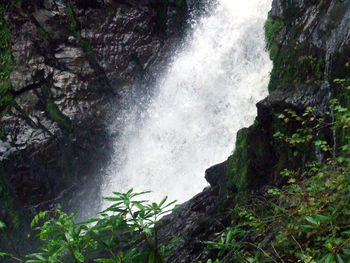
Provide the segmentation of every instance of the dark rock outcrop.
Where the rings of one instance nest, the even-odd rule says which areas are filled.
[[[99,185],[98,175],[108,162],[112,149],[112,136],[107,128],[109,119],[116,113],[119,97],[128,92],[132,83],[143,83],[138,86],[140,93],[147,94],[152,83],[161,69],[165,67],[170,53],[174,49],[184,30],[189,9],[194,6],[183,1],[169,1],[155,0],[135,1],[131,0],[93,1],[67,0],[23,1],[0,2],[1,11],[5,10],[4,21],[10,30],[12,42],[11,52],[12,56],[11,73],[8,77],[10,88],[3,91],[0,85],[0,175],[0,220],[5,222],[10,230],[23,228],[27,221],[18,219],[41,210],[59,202],[69,207],[78,207],[72,203],[78,195],[89,203],[99,200],[97,196]],[[0,247],[7,251],[12,249],[8,237],[14,234],[0,236]],[[10,98],[3,103],[3,95]],[[23,235],[30,230],[21,229]]]

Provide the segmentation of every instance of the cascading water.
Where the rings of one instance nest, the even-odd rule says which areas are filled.
[[[172,200],[184,201],[200,191],[207,185],[204,176],[205,169],[226,159],[233,150],[237,130],[252,123],[256,114],[255,103],[267,95],[267,85],[272,64],[265,49],[263,25],[271,5],[272,0],[219,0],[213,5],[208,5],[206,15],[197,19],[182,46],[175,54],[172,61],[158,82],[153,96],[146,109],[140,110],[139,106],[132,107],[115,121],[123,126],[115,143],[115,154],[104,183],[102,195],[107,197],[113,191],[125,191],[132,187],[136,191],[153,190],[152,200],[158,200],[166,195]]]

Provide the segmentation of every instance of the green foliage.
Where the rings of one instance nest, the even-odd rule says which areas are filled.
[[[279,47],[276,41],[277,34],[283,29],[284,25],[283,21],[282,21],[278,19],[273,19],[269,16],[265,23],[264,27],[265,31],[266,47],[269,51],[271,60],[273,60],[276,56],[279,50]]]
[[[335,96],[338,100],[340,105],[341,105],[345,108],[350,108],[350,76],[346,77],[348,78],[342,79],[334,79],[333,82],[335,85]],[[342,145],[346,143],[346,137],[350,136],[350,128],[347,127],[340,129],[337,130],[336,134],[337,140],[337,144]]]
[[[274,204],[275,216],[279,218],[279,225],[275,242],[276,247],[287,262],[346,262],[350,259],[347,253],[349,238],[346,234],[350,229],[348,224],[350,204],[349,200],[350,178],[350,150],[349,137],[336,149],[325,140],[319,137],[320,133],[331,130],[348,129],[350,124],[350,113],[348,109],[341,106],[337,100],[332,100],[329,113],[323,117],[318,116],[314,113],[312,108],[307,108],[303,114],[298,114],[294,111],[288,110],[277,116],[284,123],[299,122],[298,128],[291,134],[279,131],[274,134],[275,138],[283,143],[288,144],[295,149],[297,154],[301,153],[312,145],[321,150],[326,158],[325,163],[312,162],[306,165],[305,170],[285,170],[280,174],[287,179],[288,184],[281,189],[270,189],[269,193],[276,197]]]
[[[231,182],[229,182],[228,188],[232,187],[232,184],[239,191],[244,191],[246,188],[246,177],[248,169],[247,156],[247,145],[246,138],[247,140],[248,129],[241,129],[237,134],[235,149],[234,153],[232,155],[229,159],[228,170],[229,175],[228,178],[232,178]],[[232,191],[229,188],[228,191]]]
[[[267,225],[271,218],[265,214],[261,215],[258,215],[259,211],[258,206],[262,205],[262,203],[258,202],[252,206],[252,204],[241,206],[241,204],[234,209],[239,213],[234,215],[234,219],[235,225],[226,229],[220,236],[218,240],[204,242],[209,250],[218,250],[218,258],[229,258],[229,262],[246,263],[255,263],[276,262],[274,258],[268,252],[263,249],[262,241],[267,232]],[[254,242],[249,242],[248,237],[254,235],[255,237]]]
[[[67,250],[76,263],[83,262],[85,258],[83,254],[87,251],[87,249],[96,246],[96,242],[92,239],[90,235],[85,232],[89,230],[89,227],[83,224],[76,224],[73,220],[76,214],[69,215],[65,214],[59,207],[55,211],[51,212],[51,217],[40,226],[35,228],[40,232],[39,236],[44,244],[40,252],[35,253],[25,256],[31,260],[26,260],[26,262],[63,262],[63,255]],[[33,227],[37,225],[39,221],[44,219],[48,216],[50,212],[46,211],[38,214],[33,220],[31,226]]]
[[[312,139],[314,145],[330,156],[325,163],[312,162],[308,164],[304,172],[286,170],[281,174],[288,179],[289,184],[281,189],[270,190],[271,194],[277,196],[278,206],[276,210],[276,216],[280,217],[280,229],[276,238],[276,247],[282,251],[284,257],[290,261],[309,262],[347,262],[350,258],[348,252],[350,227],[348,223],[350,202],[350,150],[349,137],[345,144],[340,146],[335,156],[332,148],[326,141],[318,139],[314,140],[315,131],[326,127],[332,129],[347,129],[350,124],[350,114],[348,109],[340,106],[336,100],[331,100],[331,110],[333,122],[328,123],[322,118],[316,118],[312,116],[310,108],[301,116],[291,113],[303,123],[304,127],[291,136],[275,134],[291,145],[309,143]],[[286,120],[286,115],[279,118]]]
[[[244,262],[245,257],[244,252],[245,244],[239,241],[247,234],[247,231],[243,229],[242,225],[237,224],[234,228],[228,228],[220,236],[219,240],[215,241],[209,241],[203,242],[207,245],[207,249],[212,250],[218,250],[218,258],[222,257],[227,252],[229,256],[235,262]]]
[[[150,263],[160,263],[164,262],[164,258],[172,252],[167,248],[168,244],[160,243],[158,239],[157,232],[158,221],[159,217],[171,211],[171,207],[175,202],[167,203],[167,198],[165,198],[159,203],[150,203],[144,200],[140,200],[140,197],[150,192],[134,193],[132,189],[125,193],[119,193],[115,192],[113,197],[103,198],[114,203],[101,213],[99,218],[91,219],[85,222],[77,223],[74,220],[75,214],[68,215],[62,211],[60,206],[53,211],[44,211],[35,216],[31,224],[32,227],[39,231],[39,237],[43,244],[39,252],[33,253],[26,256],[27,260],[18,258],[8,253],[0,253],[0,257],[8,257],[18,261],[30,263],[65,262],[70,259],[77,263],[82,262],[86,262],[92,259],[96,262],[108,263],[139,262],[146,260]],[[134,246],[144,241],[148,247],[146,251],[138,251]],[[4,226],[0,222],[0,227]],[[102,257],[95,255],[105,255]]]
[[[276,241],[277,248],[283,250],[286,258],[303,262],[346,262],[350,260],[349,250],[350,232],[349,218],[350,198],[350,142],[348,136],[345,143],[338,148],[336,154],[326,141],[318,139],[313,141],[314,145],[330,156],[324,163],[313,162],[308,164],[304,172],[286,170],[282,175],[288,179],[289,184],[281,189],[270,190],[270,193],[278,197],[279,204],[289,208],[278,207],[275,215],[282,218]],[[332,129],[345,129],[350,127],[350,113],[348,109],[341,106],[336,100],[331,100],[331,108],[334,121],[328,124],[321,118],[314,122],[313,130],[327,126]],[[303,131],[299,131],[301,143],[305,143]],[[285,138],[290,143],[294,143],[293,138]],[[302,115],[308,116],[310,110]],[[312,117],[309,121],[315,121]],[[310,128],[306,128],[308,134]]]
[[[296,41],[293,45],[289,46],[285,46],[279,49],[278,52],[273,55],[274,53],[270,51],[273,61],[273,68],[270,75],[271,75],[269,86],[269,91],[275,90],[282,86],[296,86],[302,83],[312,84],[314,83],[319,85],[322,79],[325,66],[325,62],[322,58],[315,56],[306,56],[302,53],[303,47],[298,46],[300,45]]]
[[[292,132],[279,131],[274,134],[275,139],[291,146],[299,155],[308,147],[321,148],[325,161],[321,163],[314,161],[306,164],[304,169],[285,169],[280,175],[285,178],[286,185],[280,188],[272,188],[261,195],[247,196],[245,203],[238,201],[233,213],[232,226],[225,230],[216,241],[207,241],[208,249],[214,249],[218,251],[218,258],[227,257],[235,259],[231,262],[293,262],[316,263],[333,263],[350,262],[350,164],[350,139],[348,135],[343,144],[338,145],[336,149],[319,135],[326,130],[337,130],[348,129],[350,125],[350,112],[348,108],[341,106],[337,100],[331,100],[330,111],[323,117],[316,115],[312,108],[308,108],[301,114],[289,109],[277,115],[277,119],[286,124],[294,123],[297,128]],[[265,242],[268,235],[272,241]]]
[[[322,79],[325,65],[323,59],[319,57],[309,55],[307,56],[302,56],[298,57],[297,66],[300,75],[303,73],[306,77],[305,83],[310,84],[314,82],[318,83],[319,84]]]
[[[52,120],[56,121],[60,127],[68,131],[71,131],[72,127],[69,118],[68,118],[62,113],[54,102],[50,101],[49,101],[46,106],[46,110]]]
[[[304,145],[308,146],[314,138],[320,129],[328,126],[328,123],[325,122],[324,118],[318,118],[316,114],[314,113],[312,108],[308,107],[300,117],[295,110],[285,109],[283,113],[277,114],[277,118],[285,124],[291,123],[295,127],[300,127],[295,129],[290,133],[283,131],[278,131],[272,136],[276,139],[283,142],[288,144],[293,147],[301,151],[305,149]]]
[[[101,213],[102,219],[99,220],[99,224],[103,225],[109,228],[115,224],[115,220],[117,220],[117,225],[123,224],[128,226],[126,231],[130,236],[128,241],[123,243],[130,243],[138,237],[141,237],[146,243],[149,249],[146,254],[138,254],[133,249],[128,252],[135,252],[134,257],[138,258],[143,257],[147,257],[150,262],[163,262],[165,256],[169,255],[170,251],[166,249],[166,244],[159,244],[157,232],[158,221],[159,217],[171,211],[169,207],[173,205],[175,201],[167,203],[167,196],[159,203],[148,203],[144,200],[136,200],[141,196],[150,192],[135,193],[131,190],[123,194],[115,192],[113,197],[103,198],[109,201],[115,202],[114,204]],[[111,249],[121,242],[116,240],[117,244],[110,243],[103,241],[104,244],[114,244],[109,248]],[[109,212],[113,213],[113,217],[108,215]],[[113,235],[113,228],[111,228],[112,232]]]

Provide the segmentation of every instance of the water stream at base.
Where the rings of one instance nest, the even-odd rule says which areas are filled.
[[[136,105],[130,105],[128,109],[115,120],[116,124],[112,127],[122,127],[114,146],[115,151],[112,162],[104,179],[102,196],[109,196],[114,190],[123,192],[132,187],[136,191],[153,190],[150,199],[158,201],[167,194],[171,200],[185,201],[203,189],[207,184],[204,178],[205,169],[226,159],[234,148],[236,133],[240,128],[250,125],[256,116],[255,103],[267,95],[267,85],[272,64],[265,49],[264,32],[263,28],[272,0],[219,0],[214,4],[208,5],[206,14],[194,22],[182,46],[173,56],[172,61],[158,81],[153,96],[144,110],[143,98],[139,98]]]

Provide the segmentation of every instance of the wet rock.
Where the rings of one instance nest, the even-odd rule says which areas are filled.
[[[21,7],[15,7],[6,13],[6,21],[10,28],[12,37],[12,53],[13,61],[11,79],[15,104],[6,114],[1,114],[0,153],[0,170],[8,180],[8,187],[17,204],[14,210],[24,210],[24,214],[30,217],[40,210],[48,208],[57,203],[62,203],[67,207],[79,207],[75,195],[82,196],[91,203],[100,199],[97,195],[99,191],[101,169],[108,163],[112,145],[112,137],[107,127],[109,118],[113,117],[118,106],[119,95],[125,86],[131,86],[136,80],[143,84],[144,95],[151,91],[147,89],[167,62],[169,52],[181,37],[179,33],[183,28],[171,20],[186,19],[178,14],[178,10],[175,4],[168,5],[169,14],[166,18],[168,24],[164,32],[160,32],[156,17],[158,16],[156,5],[157,1],[146,1],[118,0],[114,1],[45,0],[41,1],[22,1]],[[5,241],[0,238],[0,247],[9,248]],[[89,183],[89,194],[82,189]]]
[[[101,83],[101,74],[106,76],[108,82],[114,85],[110,87],[116,91],[122,89],[121,85],[127,85],[143,78],[145,83],[153,80],[153,72],[166,63],[167,59],[166,55],[171,45],[179,36],[169,33],[165,39],[163,35],[154,34],[155,29],[154,18],[158,13],[154,6],[155,1],[78,1],[47,0],[43,1],[30,1],[23,3],[21,7],[13,9],[7,18],[12,34],[12,41],[13,69],[11,75],[11,81],[18,106],[1,119],[2,133],[2,141],[1,156],[8,156],[14,151],[31,147],[34,142],[37,148],[41,144],[45,145],[54,136],[61,137],[70,132],[60,121],[65,119],[73,125],[77,124],[86,123],[85,129],[89,129],[90,124],[85,121],[93,116],[106,120],[108,108],[113,95]],[[74,18],[70,17],[68,8],[72,8]],[[99,121],[102,125],[97,130],[104,130],[104,123]],[[171,6],[175,13],[177,7]]]
[[[205,178],[209,183],[212,187],[218,186],[222,187],[222,183],[223,184],[225,179],[226,179],[224,175],[226,175],[227,171],[227,161],[224,162],[216,165],[215,165],[209,168],[205,171]]]

